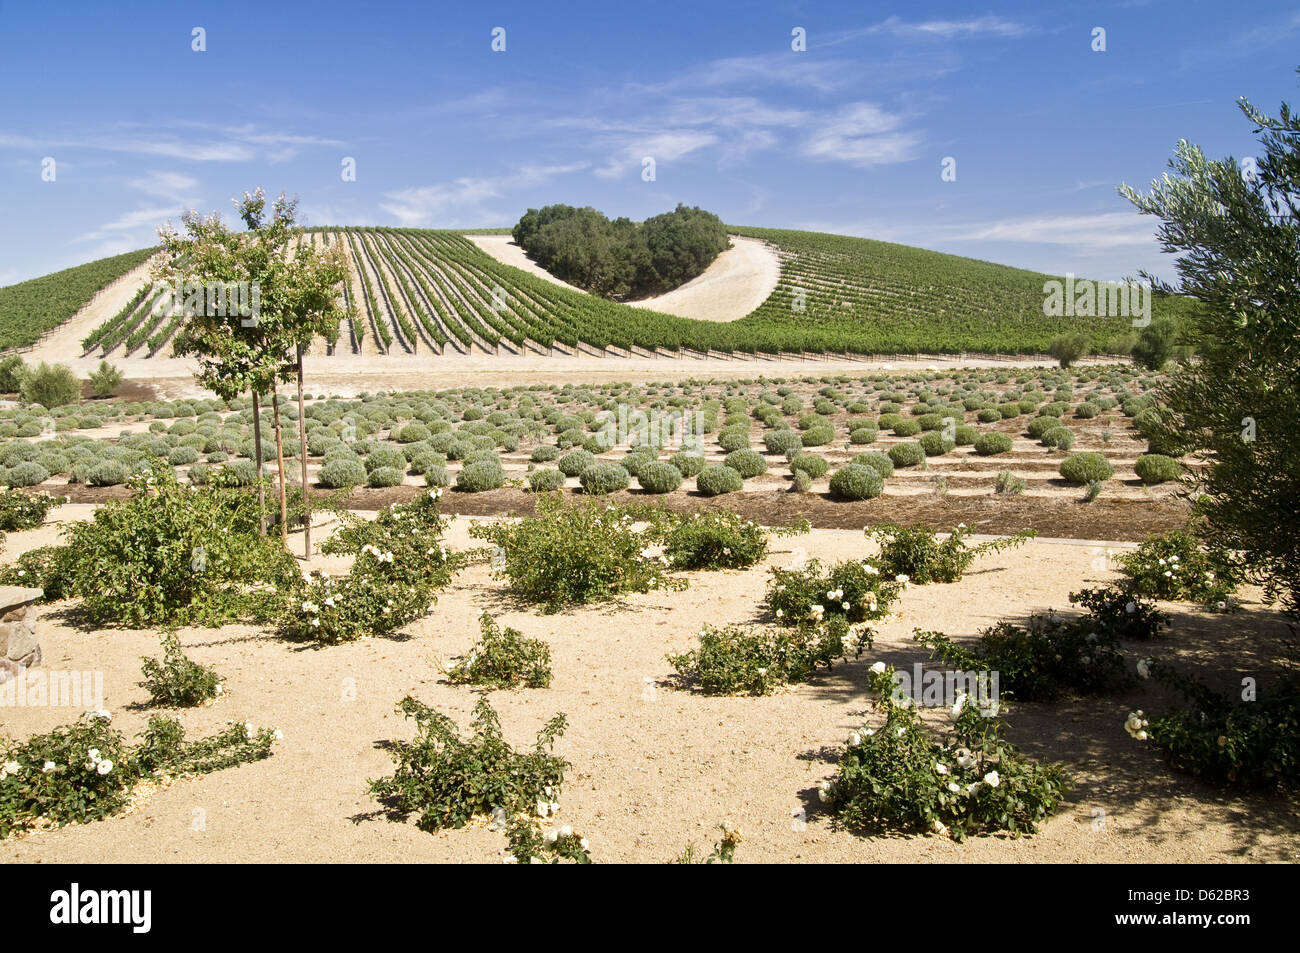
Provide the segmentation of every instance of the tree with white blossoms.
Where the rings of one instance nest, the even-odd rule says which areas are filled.
[[[1300,613],[1300,456],[1300,190],[1300,118],[1282,103],[1279,118],[1270,118],[1243,98],[1237,104],[1259,136],[1261,155],[1244,159],[1209,160],[1198,147],[1180,140],[1168,172],[1144,196],[1125,184],[1119,191],[1142,212],[1162,219],[1156,231],[1165,252],[1178,253],[1179,291],[1202,302],[1189,318],[1188,333],[1199,359],[1180,363],[1162,388],[1163,409],[1155,428],[1160,439],[1203,455],[1206,467],[1187,471],[1202,517],[1199,534],[1214,546],[1242,552],[1249,571],[1272,594],[1281,593],[1290,613]]]
[[[336,342],[340,321],[347,315],[339,305],[338,285],[347,277],[346,266],[338,245],[321,252],[310,242],[294,242],[297,199],[288,200],[282,192],[269,208],[261,187],[234,203],[247,231],[232,232],[216,213],[206,218],[192,211],[182,217],[186,234],[178,234],[169,223],[158,229],[164,253],[153,277],[188,290],[211,283],[244,283],[258,291],[256,314],[241,314],[237,308],[185,307],[184,323],[176,337],[175,353],[198,358],[197,380],[226,401],[248,390],[253,398],[254,453],[259,475],[262,462],[260,403],[267,391],[271,395],[277,450],[281,535],[288,540],[285,474],[277,384],[297,378],[301,476],[305,508],[308,482],[303,387],[303,353],[317,336]],[[305,513],[305,547],[310,557],[310,512]],[[264,495],[259,482],[259,500],[264,506]]]

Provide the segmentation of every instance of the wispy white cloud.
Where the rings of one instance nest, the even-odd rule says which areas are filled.
[[[1018,38],[1032,33],[1033,29],[1029,26],[999,17],[987,15],[963,19],[937,19],[907,22],[896,16],[863,30],[850,32],[850,36],[860,35],[883,34],[895,37],[909,37],[943,39],[947,40],[984,37]]]
[[[585,161],[564,165],[520,168],[497,177],[460,177],[449,182],[385,192],[379,207],[404,226],[481,224],[494,218],[495,214],[485,206],[489,200],[502,198],[512,190],[535,186],[561,175],[582,171],[590,166]]]
[[[1076,246],[1080,248],[1110,248],[1117,245],[1136,246],[1154,246],[1154,226],[1151,220],[1132,212],[1108,212],[1093,214],[1016,218],[969,225],[946,226],[936,229],[937,234],[946,234],[946,240],[967,242],[984,241],[1042,243]]]
[[[134,241],[128,248],[140,247],[139,241],[127,237],[133,234],[137,234],[146,227],[153,228],[169,218],[178,215],[177,206],[139,208],[122,214],[110,221],[102,224],[93,230],[82,234],[73,239],[73,244],[115,237],[123,241]]]
[[[624,175],[631,167],[640,168],[646,158],[654,159],[654,163],[674,161],[718,142],[719,138],[715,133],[689,129],[627,136],[624,143],[606,163],[594,171],[598,177],[610,179]]]
[[[196,204],[194,200],[199,187],[198,180],[182,173],[167,171],[149,171],[146,175],[129,181],[129,186],[153,197],[170,200],[182,205],[191,205]]]
[[[903,116],[885,111],[873,103],[853,103],[823,119],[814,120],[811,132],[800,151],[802,155],[817,160],[842,162],[862,167],[903,162],[914,158],[921,139],[919,133],[902,130]]]
[[[307,147],[337,147],[343,144],[339,140],[260,129],[251,125],[223,126],[187,121],[167,124],[166,130],[142,124],[122,124],[84,134],[53,133],[44,135],[0,133],[0,149],[36,150],[54,155],[59,149],[132,154],[198,162],[246,162],[261,159],[278,163],[295,156]]]

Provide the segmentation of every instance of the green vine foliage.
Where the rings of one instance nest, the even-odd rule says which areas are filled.
[[[498,716],[485,697],[479,699],[474,710],[471,735],[462,739],[454,720],[407,695],[398,706],[398,711],[416,722],[416,737],[411,741],[396,741],[390,750],[396,765],[395,774],[369,783],[371,793],[397,817],[416,815],[419,828],[428,831],[462,827],[473,817],[491,815],[495,807],[509,816],[538,814],[545,817],[555,812],[568,763],[551,752],[568,724],[563,714],[556,715],[539,732],[531,751],[517,752],[503,739]]]

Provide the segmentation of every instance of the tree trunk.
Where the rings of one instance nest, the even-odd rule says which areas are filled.
[[[279,492],[280,526],[282,540],[287,547],[287,509],[284,461],[281,424],[278,406],[278,387],[273,383],[271,393],[278,466]]]
[[[309,560],[312,555],[311,530],[311,515],[308,497],[308,461],[303,388],[304,384],[303,349],[300,345],[297,349],[297,396],[299,416],[301,475],[303,498],[304,542],[304,557]]]
[[[260,418],[260,395],[250,389],[253,401],[253,417],[254,451],[258,481],[259,531],[261,536],[266,537],[265,487],[261,479],[262,455],[262,444]]]

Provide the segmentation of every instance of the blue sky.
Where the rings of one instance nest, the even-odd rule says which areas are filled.
[[[1114,190],[1121,180],[1142,186],[1161,173],[1178,139],[1186,137],[1214,156],[1251,154],[1256,139],[1232,102],[1243,95],[1274,114],[1280,101],[1299,102],[1300,8],[1294,3],[1119,2],[1094,4],[657,3],[123,3],[0,3],[0,285],[154,242],[154,226],[188,208],[230,216],[230,198],[258,185],[299,195],[307,223],[456,227],[513,224],[527,207],[565,201],[639,219],[683,202],[713,210],[729,223],[822,230],[897,241],[1044,271],[1116,279],[1145,268],[1173,278],[1171,262],[1153,243],[1153,221],[1136,215]],[[956,159],[956,181],[941,181],[943,158]],[[505,28],[505,52],[491,50],[493,27]],[[1092,51],[1093,28],[1105,28],[1106,52]],[[194,27],[205,29],[206,52],[191,50]],[[344,157],[355,159],[356,181],[341,180]],[[642,180],[642,159],[655,158],[655,181]],[[806,51],[791,49],[795,27],[806,30]],[[42,181],[44,158],[54,158],[55,181]]]

